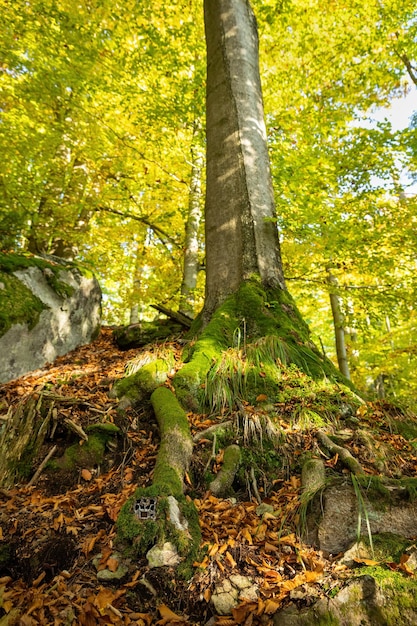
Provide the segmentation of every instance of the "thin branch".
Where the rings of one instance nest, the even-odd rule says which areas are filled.
[[[54,445],[49,452],[42,462],[39,466],[37,470],[31,479],[28,484],[29,487],[34,485],[37,481],[39,477],[46,465],[50,459],[55,453],[57,449],[57,445]]]
[[[394,48],[394,52],[403,63],[405,66],[409,76],[414,84],[417,86],[417,68],[414,67],[406,54],[402,54],[395,49],[397,48]]]
[[[126,219],[130,219],[141,222],[147,226],[156,233],[157,233],[162,243],[166,246],[168,242],[172,244],[175,248],[181,249],[181,245],[167,233],[162,229],[158,226],[149,221],[146,217],[143,217],[128,213],[123,212],[106,206],[101,205],[96,208],[96,211],[100,211],[110,213],[122,217]]]

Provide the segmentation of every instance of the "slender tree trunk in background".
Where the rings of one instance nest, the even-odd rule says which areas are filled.
[[[327,270],[327,281],[330,287],[329,294],[333,319],[334,327],[336,350],[338,364],[340,371],[346,378],[350,380],[350,373],[347,355],[345,338],[344,317],[342,312],[340,299],[336,292],[338,285],[337,280],[328,267]]]
[[[285,288],[275,216],[274,200],[266,136],[258,57],[258,36],[255,16],[247,0],[204,0],[207,53],[207,92],[206,99],[207,127],[207,170],[205,219],[206,235],[206,293],[204,315],[206,321],[227,296],[235,292],[243,281],[254,275],[259,275],[264,286]]]
[[[129,324],[137,324],[140,320],[140,313],[142,309],[141,304],[143,293],[143,278],[146,253],[146,232],[144,233],[143,240],[138,242],[136,253],[133,278],[133,282],[131,292],[130,301],[131,303]]]
[[[183,276],[180,293],[180,302],[179,311],[186,315],[193,316],[194,312],[194,291],[196,287],[199,268],[199,260],[198,258],[199,246],[198,236],[202,213],[201,197],[202,199],[201,184],[203,163],[204,159],[196,144],[191,149],[192,168],[191,174],[189,204],[187,221],[186,225]]]

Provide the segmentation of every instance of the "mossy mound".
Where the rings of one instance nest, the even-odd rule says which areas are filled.
[[[60,458],[51,460],[48,465],[49,470],[58,470],[71,471],[76,469],[92,467],[100,465],[103,461],[107,445],[110,439],[114,438],[120,432],[118,427],[111,423],[100,423],[93,424],[86,428],[89,440],[75,443],[68,447]]]
[[[175,376],[174,383],[179,399],[189,408],[220,410],[226,406],[231,408],[238,397],[253,403],[260,395],[268,402],[276,402],[286,389],[285,371],[290,365],[299,370],[301,382],[302,374],[315,381],[331,381],[337,385],[352,388],[351,383],[343,377],[330,360],[323,355],[311,341],[309,330],[289,293],[281,290],[265,290],[257,280],[243,282],[237,293],[231,296],[216,310],[207,326],[201,330],[201,318],[196,321],[190,332],[200,333],[186,363]],[[337,387],[335,395],[340,395],[340,387]]]
[[[151,322],[143,322],[139,324],[116,328],[113,334],[116,345],[122,350],[136,348],[145,346],[154,342],[160,342],[176,335],[183,334],[184,328],[181,324],[173,322],[172,320],[166,320],[162,319]]]

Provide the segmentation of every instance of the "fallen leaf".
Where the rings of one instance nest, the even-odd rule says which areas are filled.
[[[362,558],[354,558],[353,561],[358,564],[362,564],[368,566],[375,566],[379,564],[379,562],[370,559]]]
[[[276,600],[268,599],[265,602],[264,609],[264,613],[271,615],[277,612],[280,606],[280,603],[275,601]]]
[[[232,567],[232,568],[236,567],[237,563],[236,562],[228,550],[225,555],[226,560],[227,560]]]
[[[180,622],[185,622],[186,620],[185,618],[176,614],[164,604],[158,606],[158,610],[163,620],[161,621],[157,622],[158,624],[162,623],[162,621],[166,622],[165,620],[168,620]]]
[[[92,478],[92,473],[87,469],[83,469],[81,472],[81,474],[82,478],[86,481],[90,481]]]
[[[119,560],[115,558],[111,557],[107,560],[106,566],[107,564],[107,569],[108,569],[112,572],[116,572],[119,566]]]

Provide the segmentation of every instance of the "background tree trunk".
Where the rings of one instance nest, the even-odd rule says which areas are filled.
[[[327,267],[327,281],[330,287],[329,294],[333,319],[334,327],[336,351],[339,369],[342,374],[350,381],[350,374],[349,365],[347,357],[344,322],[344,318],[341,307],[340,299],[336,291],[338,285],[336,277],[332,274],[331,270]]]
[[[258,37],[255,17],[247,0],[206,0],[204,4],[207,51],[207,177],[205,218],[206,222],[206,295],[204,316],[207,320],[226,297],[237,290],[242,281],[255,274],[260,276],[264,286],[285,288],[280,253],[265,127],[258,58]]]
[[[180,293],[180,304],[179,311],[184,314],[191,316],[194,314],[194,298],[193,293],[196,287],[199,267],[199,261],[198,257],[199,245],[198,234],[202,215],[201,198],[201,184],[203,161],[203,157],[197,144],[192,147],[191,152],[192,165],[191,174],[189,203],[185,237],[184,263],[183,268],[183,276]]]

